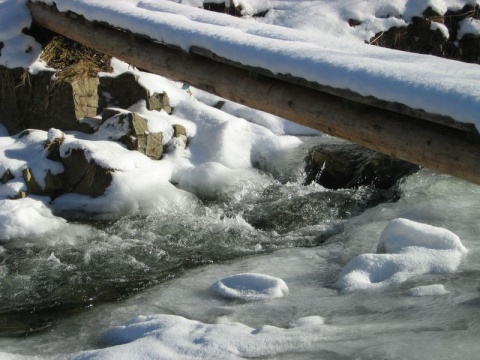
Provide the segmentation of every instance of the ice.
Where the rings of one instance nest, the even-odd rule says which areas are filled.
[[[444,285],[440,284],[434,284],[432,285],[421,286],[409,289],[406,293],[407,295],[416,297],[425,296],[432,296],[448,294],[450,292],[446,290]]]
[[[377,254],[362,254],[351,260],[342,270],[335,285],[340,291],[347,292],[360,290],[381,289],[400,284],[415,276],[423,274],[434,274],[451,273],[457,270],[467,250],[462,244],[458,236],[446,229],[399,218],[389,222],[382,233],[379,241]]]
[[[211,285],[210,290],[218,294],[227,298],[247,300],[247,301],[256,300],[266,300],[285,296],[288,292],[288,287],[282,279],[263,274],[249,273],[245,273],[228,276]]]

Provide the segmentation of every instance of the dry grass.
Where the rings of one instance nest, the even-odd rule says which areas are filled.
[[[100,72],[108,72],[112,70],[110,64],[111,57],[108,56],[61,36],[53,36],[45,45],[41,57],[50,67],[60,70],[57,74],[57,80],[65,80],[73,78],[79,78],[94,77]]]

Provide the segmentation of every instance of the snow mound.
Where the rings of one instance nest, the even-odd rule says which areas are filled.
[[[267,300],[285,296],[289,290],[285,282],[281,279],[267,275],[254,273],[246,273],[229,276],[213,284],[210,289],[214,292],[224,297],[229,298],[247,300]]]
[[[415,297],[443,295],[449,293],[449,291],[445,289],[444,285],[440,284],[432,284],[434,285],[421,286],[409,289],[406,293],[407,295]]]
[[[15,238],[24,238],[34,234],[36,235],[55,230],[66,224],[66,220],[53,215],[51,211],[40,201],[30,198],[14,200],[0,200],[0,243],[9,241]]]
[[[135,317],[124,325],[113,328],[105,334],[104,339],[109,345],[119,345],[104,349],[85,352],[78,354],[74,359],[190,359],[233,359],[268,356],[289,351],[293,351],[298,348],[320,340],[329,331],[322,318],[318,316],[303,318],[291,323],[287,329],[266,325],[255,329],[240,323],[216,324],[208,324],[174,315],[156,315]]]
[[[458,236],[446,229],[416,222],[405,219],[399,218],[390,221],[381,235],[377,251],[386,253],[368,254],[363,254],[352,259],[342,270],[335,285],[339,289],[346,292],[373,289],[381,289],[401,283],[412,277],[424,274],[452,273],[457,269],[467,249],[463,246]]]

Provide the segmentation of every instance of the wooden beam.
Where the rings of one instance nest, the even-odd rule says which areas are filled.
[[[182,81],[232,101],[279,116],[337,137],[342,138],[394,157],[398,158],[476,183],[480,185],[480,144],[471,140],[469,133],[462,130],[421,120],[409,115],[401,114],[330,94],[307,86],[303,86],[261,74],[252,74],[249,70],[218,61],[209,56],[203,56],[185,52],[103,24],[90,22],[79,16],[72,16],[59,12],[53,7],[38,3],[28,3],[33,19],[42,26],[99,51],[117,58],[137,67],[177,81]]]

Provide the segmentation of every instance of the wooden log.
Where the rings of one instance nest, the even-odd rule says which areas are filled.
[[[248,70],[213,60],[212,58],[182,51],[102,24],[89,22],[80,16],[72,16],[58,12],[55,8],[37,3],[28,3],[33,19],[42,26],[106,54],[113,56],[139,68],[179,81],[187,83],[232,101],[276,115],[397,158],[480,184],[480,145],[471,139],[467,132],[418,119],[414,117],[371,106],[313,89],[259,74],[253,74]]]

